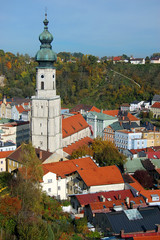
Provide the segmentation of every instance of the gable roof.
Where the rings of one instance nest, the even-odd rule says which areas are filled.
[[[17,105],[15,106],[18,112],[21,113],[25,111],[26,111],[23,107],[22,105]]]
[[[109,221],[110,225],[110,232],[112,232],[115,234],[120,234],[121,230],[124,230],[124,233],[120,235],[123,239],[128,234],[127,238],[134,236],[134,234],[138,235],[144,233],[144,234],[148,234],[147,230],[148,231],[152,231],[152,229],[156,235],[157,233],[155,232],[157,228],[156,224],[160,224],[160,209],[157,207],[146,207],[144,208],[134,209],[124,210],[126,211],[113,212],[105,213],[105,218]],[[129,215],[134,217],[132,218],[134,219],[129,220]],[[132,214],[134,210],[136,214]],[[127,215],[128,212],[128,217]]]
[[[123,125],[121,126],[118,120],[117,122],[115,122],[110,125],[109,125],[114,131],[121,130],[123,129]]]
[[[79,170],[78,172],[80,176],[83,180],[87,186],[93,186],[104,185],[117,184],[124,183],[124,181],[122,177],[121,173],[118,167],[114,165],[110,166],[102,167],[95,168],[97,169]]]
[[[70,112],[80,112],[81,110],[88,111],[93,111],[100,112],[101,110],[92,105],[80,104],[76,106],[71,109],[70,108]]]
[[[64,161],[52,163],[44,164],[42,166],[44,171],[44,175],[49,172],[53,172],[54,173],[58,176],[65,178],[66,176],[67,175],[77,171],[81,169],[94,169],[98,168],[96,164],[94,162],[90,157],[85,157],[87,158],[83,158],[77,159]]]
[[[129,112],[123,111],[125,112],[118,110],[106,110],[104,111],[103,112],[103,113],[114,117],[118,117],[120,119],[118,120],[133,121],[138,121],[140,120]]]
[[[67,118],[63,119],[62,120],[62,132],[63,138],[67,137],[84,129],[90,126],[88,124],[81,114],[76,114],[78,115],[71,116]]]
[[[0,154],[0,159],[3,158],[7,158],[10,154],[14,152],[15,151],[1,151]]]
[[[87,113],[87,115],[88,117],[93,116],[97,116],[97,120],[115,120],[116,118],[112,116],[105,114],[101,112],[100,113],[89,111],[91,112]]]
[[[69,155],[73,154],[71,153],[76,150],[85,145],[88,145],[93,142],[93,139],[89,138],[90,137],[86,137],[76,142],[71,144],[71,145],[68,146],[63,148],[63,151],[69,154]]]
[[[142,186],[133,176],[129,175],[130,177],[133,181],[134,182],[130,182],[129,185],[139,192],[143,191],[144,189]]]
[[[156,102],[150,107],[153,108],[160,108],[160,102]]]
[[[36,153],[38,158],[43,162],[44,161],[52,155],[52,154],[51,152],[42,150],[38,148],[35,148]],[[8,156],[8,158],[14,161],[20,162],[21,164],[21,158],[20,160],[21,154],[21,147],[23,146],[20,146]]]

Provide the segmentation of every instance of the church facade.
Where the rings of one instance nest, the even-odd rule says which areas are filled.
[[[45,15],[45,20],[43,21],[44,25],[44,31],[40,34],[39,39],[41,43],[40,49],[37,53],[35,59],[39,64],[36,70],[36,91],[35,96],[32,96],[31,129],[31,138],[33,146],[37,148],[39,147],[43,150],[46,150],[51,152],[55,152],[62,155],[63,154],[62,147],[62,131],[61,108],[61,100],[59,95],[56,95],[56,70],[54,66],[54,62],[56,61],[57,57],[52,48],[51,43],[53,40],[53,36],[48,30],[48,24],[47,15]]]

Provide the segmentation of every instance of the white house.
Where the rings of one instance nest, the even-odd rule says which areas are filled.
[[[143,58],[131,58],[130,61],[131,64],[145,64],[145,59]]]
[[[137,100],[133,101],[134,102],[130,103],[130,111],[134,111],[141,110],[141,108],[144,103],[144,101],[135,101]]]

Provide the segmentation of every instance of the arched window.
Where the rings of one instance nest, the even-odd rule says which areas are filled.
[[[44,88],[44,82],[42,80],[41,85],[41,90],[45,89]]]

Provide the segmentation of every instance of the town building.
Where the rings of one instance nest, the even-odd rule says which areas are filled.
[[[22,143],[23,142],[28,143],[30,138],[30,123],[25,121],[13,121],[9,119],[1,119],[0,122],[0,129],[1,141],[5,142],[10,141],[11,141],[16,144],[17,147],[21,145]]]
[[[156,64],[160,64],[160,57],[153,57],[150,59],[150,63]]]
[[[6,158],[12,153],[14,152],[12,151],[3,151],[1,152],[0,153],[0,172],[5,172],[6,170]]]
[[[124,129],[123,130],[119,130],[115,131],[115,145],[120,149],[131,149],[146,148],[147,146],[147,138],[146,140],[143,136],[142,138],[142,131],[136,130],[132,130],[134,131]]]
[[[153,117],[155,118],[159,118],[160,116],[160,102],[156,102],[152,104],[154,105],[151,106],[151,110],[153,113]]]
[[[103,131],[105,127],[117,121],[118,119],[115,117],[105,114],[102,112],[99,113],[95,112],[89,112],[84,114],[83,115],[83,116],[86,120],[90,127],[91,131],[91,137],[94,138],[99,137],[103,138]]]
[[[62,133],[61,110],[61,101],[60,96],[56,95],[56,70],[53,64],[56,60],[56,55],[52,49],[51,43],[53,40],[53,36],[48,30],[48,26],[47,13],[45,16],[45,20],[43,21],[44,25],[44,31],[40,34],[39,39],[41,43],[40,49],[37,53],[35,59],[39,64],[37,68],[36,79],[36,92],[35,96],[32,96],[32,106],[31,129],[31,137],[33,145],[38,148],[39,146],[43,150],[54,152],[56,152],[59,154],[63,154],[62,147]]]
[[[130,63],[133,64],[145,64],[145,59],[143,58],[130,58]]]
[[[90,137],[91,132],[88,124],[81,114],[78,114],[74,115],[64,119],[62,119],[62,132],[63,136],[62,143],[63,147],[66,147],[86,137]]]
[[[156,102],[160,102],[160,95],[155,94],[153,97],[151,105],[152,105]]]

